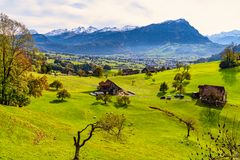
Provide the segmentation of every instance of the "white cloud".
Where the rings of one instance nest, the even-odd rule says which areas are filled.
[[[170,19],[186,18],[195,28],[197,28],[201,33],[208,34],[240,28],[238,24],[240,15],[239,8],[240,4],[239,0],[175,0],[98,0],[10,0],[0,0],[0,10],[16,20],[20,21],[28,26],[41,32],[46,32],[52,29],[59,28],[73,28],[79,26],[87,26],[91,25],[99,27],[110,26],[115,26],[120,27],[126,25],[146,25],[152,23],[158,23]]]

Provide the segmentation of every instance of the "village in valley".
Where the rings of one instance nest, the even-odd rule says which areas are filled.
[[[205,5],[209,3],[209,8],[219,14],[223,12],[223,7],[218,8],[218,3],[233,9],[240,3],[235,1],[230,4],[223,2],[196,2],[191,0],[187,3],[172,0],[168,8],[165,4],[169,2],[152,0],[135,2],[127,0],[120,3],[111,0],[107,2],[85,1],[77,2],[69,0],[64,0],[60,2],[29,0],[29,9],[22,11],[20,7],[26,7],[21,0],[11,2],[3,1],[6,10],[0,7],[5,13],[0,13],[0,160],[149,160],[240,160],[240,122],[240,31],[236,30],[215,34],[215,27],[226,26],[230,22],[226,20],[223,24],[218,21],[211,21],[214,25],[208,24],[212,16]],[[184,16],[191,20],[182,19],[171,20],[161,17],[165,21],[159,22],[159,16],[166,15],[170,8],[172,14],[178,13],[174,17]],[[194,21],[194,12],[185,7],[187,6],[206,16],[204,18],[197,14]],[[138,24],[138,26],[129,25],[120,27],[124,19],[128,19],[125,23]],[[19,9],[10,7],[9,4],[19,5]],[[205,35],[198,31],[194,26],[198,27],[204,31]],[[72,27],[81,23],[86,22],[85,26]],[[49,30],[56,26],[67,28]],[[60,11],[65,13],[56,18]],[[105,27],[115,24],[119,27]],[[172,2],[178,7],[172,8]],[[231,16],[225,14],[229,21]],[[155,6],[163,6],[161,10]],[[179,7],[186,10],[180,12]],[[110,15],[117,19],[109,19]],[[151,10],[157,13],[150,14]],[[40,30],[29,29],[34,27]],[[87,25],[91,23],[98,26]],[[86,12],[90,8],[91,13]]]

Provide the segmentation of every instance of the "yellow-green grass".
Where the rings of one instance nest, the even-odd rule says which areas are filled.
[[[95,98],[89,95],[90,92],[95,90],[99,82],[107,78],[67,76],[48,76],[49,83],[56,79],[62,81],[66,89],[71,93],[72,97],[63,103],[55,103],[56,95],[56,91],[45,91],[42,97],[36,99],[32,98],[32,103],[28,106],[23,108],[19,108],[4,106],[0,106],[0,159],[17,159],[24,160],[28,159],[41,160],[65,159],[68,160],[72,158],[74,153],[73,138],[77,131],[82,128],[87,124],[95,121],[107,112],[112,112],[126,115],[128,121],[127,124],[132,123],[132,126],[126,126],[123,141],[115,141],[102,133],[96,132],[93,137],[82,150],[81,154],[83,159],[114,159],[118,160],[123,159],[137,160],[182,159],[189,159],[190,153],[196,150],[195,144],[198,135],[200,135],[206,130],[214,129],[220,118],[228,117],[228,120],[239,119],[240,89],[238,84],[240,81],[240,74],[236,71],[239,69],[230,69],[223,71],[219,71],[219,62],[208,63],[192,65],[190,71],[192,75],[192,79],[186,89],[186,93],[190,93],[198,90],[198,85],[202,84],[221,85],[225,86],[228,93],[228,103],[222,110],[218,109],[210,109],[206,106],[196,104],[196,101],[187,96],[182,100],[178,100],[174,99],[170,101],[162,100],[157,96],[161,82],[166,81],[170,88],[166,95],[174,95],[174,90],[171,86],[174,75],[179,71],[175,70],[167,71],[155,74],[148,80],[144,74],[125,76],[107,77],[124,89],[136,93],[136,96],[131,97],[131,104],[126,108],[116,107],[114,102],[116,101],[114,96],[112,102],[107,105],[102,105],[96,102]],[[191,118],[195,120],[197,130],[191,134],[189,141],[185,140],[187,130],[186,126],[173,118],[167,116],[161,112],[149,109],[150,105],[168,110],[185,119]],[[135,80],[135,85],[132,87],[132,80]],[[210,112],[213,116],[208,116]],[[151,81],[154,77],[155,82]],[[95,115],[98,118],[94,119]]]

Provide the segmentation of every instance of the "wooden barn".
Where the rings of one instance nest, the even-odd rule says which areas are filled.
[[[142,69],[141,73],[145,73],[150,72],[152,73],[157,72],[159,71],[154,67],[147,67],[143,69]]]
[[[99,89],[99,91],[105,93],[103,94],[117,95],[121,92],[123,92],[123,89],[121,88],[113,82],[110,80],[106,80],[105,82],[103,81],[99,83],[98,91]]]
[[[222,106],[227,102],[227,94],[225,88],[222,86],[205,85],[200,85],[198,86],[199,90],[198,97],[201,102],[202,102],[209,105]]]
[[[140,70],[127,69],[123,69],[122,71],[122,75],[128,75],[139,74],[140,72]]]

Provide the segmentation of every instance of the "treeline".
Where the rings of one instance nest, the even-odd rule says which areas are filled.
[[[34,71],[35,71],[42,74],[55,74],[59,73],[69,75],[89,76],[97,76],[99,77],[103,75],[104,71],[108,71],[112,69],[110,65],[99,66],[95,64],[91,63],[78,64],[74,64],[73,62],[65,60],[60,60],[56,59],[55,58],[53,63],[49,63],[48,64],[47,59],[44,55],[40,54],[39,55],[35,54],[32,61],[33,61],[33,63]]]
[[[227,47],[222,54],[222,60],[220,64],[220,68],[224,69],[225,68],[231,68],[239,66],[240,64],[239,59],[240,61],[240,52],[237,52],[237,47],[239,46],[230,45],[232,46]]]

